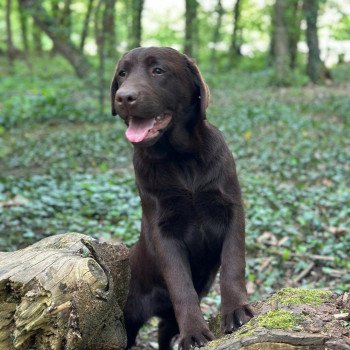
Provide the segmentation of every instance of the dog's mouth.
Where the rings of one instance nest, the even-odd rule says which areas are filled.
[[[133,143],[138,143],[150,140],[158,136],[167,127],[173,117],[169,113],[164,113],[154,118],[143,118],[131,116],[127,118],[128,123],[128,127],[125,133],[127,140]]]

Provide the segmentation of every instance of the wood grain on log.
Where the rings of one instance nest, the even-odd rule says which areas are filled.
[[[129,279],[128,250],[124,245],[112,245],[97,242],[90,237],[76,233],[52,236],[22,250],[10,253],[0,253],[0,350],[29,349],[33,346],[40,350],[71,350],[75,349],[116,350],[125,348],[126,340],[123,322],[122,309],[126,300]]]

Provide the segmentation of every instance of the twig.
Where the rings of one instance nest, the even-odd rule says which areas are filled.
[[[306,254],[308,253],[303,254],[297,253],[292,253],[292,251],[289,255],[293,257],[295,257],[313,260],[333,261],[335,260],[335,258],[331,256],[326,256],[311,254]],[[273,250],[271,250],[270,253],[282,256],[284,255],[284,253],[279,251]]]
[[[314,268],[315,264],[314,262],[313,262],[309,264],[302,272],[297,275],[293,281],[293,283],[297,284],[297,283],[310,273],[313,268]]]

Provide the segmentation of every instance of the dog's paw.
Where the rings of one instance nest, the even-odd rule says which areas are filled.
[[[207,328],[200,331],[189,332],[189,334],[184,336],[180,335],[180,339],[178,349],[181,350],[188,350],[194,347],[200,347],[204,346],[207,342],[214,339],[214,335],[212,334],[208,328]]]
[[[249,321],[254,315],[251,309],[248,305],[244,305],[244,306],[238,308],[231,312],[222,314],[221,324],[222,332],[228,334],[226,333],[231,333],[238,328]]]

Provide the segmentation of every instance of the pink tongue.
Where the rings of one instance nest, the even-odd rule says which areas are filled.
[[[134,117],[130,117],[128,129],[127,129],[125,134],[128,141],[133,142],[140,142],[145,139],[146,136],[149,130],[152,129],[155,123],[155,118],[147,119],[140,118]]]

